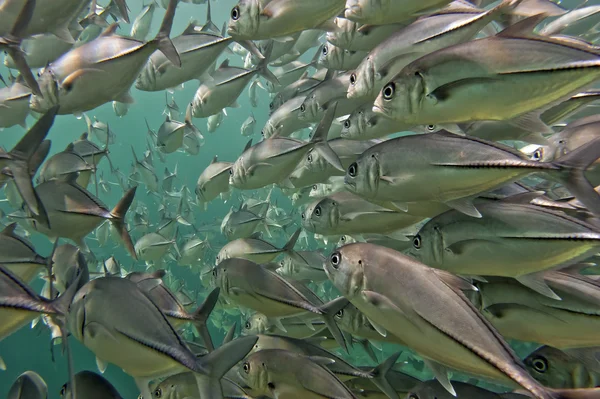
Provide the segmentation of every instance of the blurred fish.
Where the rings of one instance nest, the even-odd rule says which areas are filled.
[[[184,123],[169,119],[168,115],[166,120],[160,127],[157,133],[157,145],[160,150],[166,153],[171,153],[183,146],[184,135],[188,134],[201,135],[200,131],[192,124],[191,105],[187,106],[186,115]]]
[[[123,399],[122,397],[113,385],[104,377],[92,371],[81,371],[74,375],[76,391],[73,396],[70,383],[65,383],[62,387],[60,393],[62,399],[84,398],[95,399]]]
[[[46,382],[36,373],[32,371],[27,371],[18,377],[9,390],[7,399],[47,399],[48,395],[48,388]]]
[[[144,5],[139,15],[135,19],[132,25],[130,34],[132,38],[141,41],[145,41],[150,29],[153,16],[155,10],[157,6],[156,2],[152,1],[149,5]]]
[[[256,120],[253,113],[251,113],[251,114],[242,124],[240,128],[242,136],[249,137],[253,136],[254,134],[254,129],[256,124]]]
[[[225,111],[223,109],[222,112],[216,113],[218,114],[210,115],[207,119],[207,128],[208,132],[212,133],[216,131],[220,126],[224,119],[225,115]]]
[[[209,166],[203,170],[198,179],[195,192],[197,196],[199,206],[205,210],[206,210],[209,202],[216,198],[219,194],[224,193],[229,191],[229,172],[233,163],[227,162],[218,162],[217,156],[215,156]]]
[[[600,368],[600,363],[597,356],[598,353],[597,348],[565,349],[564,351],[548,346],[541,346],[525,358],[524,362],[532,376],[545,385],[554,388],[590,388],[599,386]]]
[[[217,265],[225,259],[234,258],[246,259],[261,264],[269,263],[281,254],[286,254],[295,258],[303,259],[299,257],[294,253],[293,249],[299,236],[301,230],[299,228],[290,238],[286,244],[282,248],[278,248],[266,241],[259,238],[261,234],[254,234],[248,238],[241,238],[230,242],[221,248],[216,257],[216,263]]]

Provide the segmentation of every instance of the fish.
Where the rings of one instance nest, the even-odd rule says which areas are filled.
[[[254,234],[248,238],[240,238],[229,243],[222,247],[216,257],[216,262],[217,266],[222,261],[226,259],[233,258],[247,259],[260,264],[267,264],[281,254],[287,254],[292,256],[298,258],[293,250],[301,230],[299,229],[292,235],[286,244],[282,248],[278,248],[264,240],[260,239],[260,233]]]
[[[185,121],[183,123],[175,120],[171,120],[168,116],[165,121],[160,127],[157,133],[157,145],[160,150],[166,153],[173,153],[181,147],[183,146],[184,136],[190,134],[198,136],[203,136],[198,129],[192,122],[192,111],[191,104],[187,106]]]
[[[38,120],[9,152],[0,151],[0,170],[8,170],[9,174],[14,180],[18,193],[26,204],[29,211],[38,223],[41,225],[49,226],[49,217],[37,190],[33,188],[32,177],[36,172],[48,153],[50,145],[49,140],[44,144],[45,139],[54,122],[58,110],[55,106],[47,112]]]
[[[157,6],[156,2],[152,1],[149,5],[144,5],[139,15],[135,19],[132,25],[130,34],[132,38],[141,41],[145,41],[150,29],[153,16],[155,10]]]
[[[231,170],[230,185],[240,189],[247,189],[260,188],[273,183],[277,183],[288,177],[302,157],[312,148],[320,152],[322,156],[339,170],[343,169],[338,158],[326,141],[326,137],[332,122],[337,106],[329,108],[316,128],[310,142],[304,142],[288,138],[272,137],[246,149],[234,163]]]
[[[138,258],[148,263],[156,263],[160,264],[167,251],[175,244],[175,240],[168,239],[158,233],[150,232],[136,241],[134,248]]]
[[[42,269],[47,268],[48,263],[48,259],[42,256],[37,253],[34,246],[26,239],[16,234],[17,223],[12,223],[5,227],[0,233],[0,263],[25,282],[30,283],[34,278]]]
[[[54,155],[47,160],[41,167],[40,172],[39,183],[41,183],[55,179],[61,179],[68,175],[75,174],[77,177],[77,184],[87,189],[91,177],[91,173],[96,171],[96,168],[85,161],[83,157],[78,154],[74,151],[74,145],[71,143],[65,150]]]
[[[227,33],[233,37],[239,39],[255,40],[286,36],[309,29],[322,27],[326,29],[336,29],[327,22],[341,12],[344,7],[345,0],[330,0],[322,2],[311,0],[302,4],[289,0],[277,0],[268,2],[260,0],[242,0],[232,8],[227,29]]]
[[[46,383],[40,375],[32,371],[27,371],[18,377],[9,390],[7,399],[46,399],[48,396],[48,388]]]
[[[340,71],[353,70],[358,67],[361,62],[368,54],[366,51],[362,51],[350,50],[327,43],[323,47],[319,62],[320,64],[329,69],[339,70]]]
[[[80,249],[68,243],[57,246],[53,253],[52,260],[52,269],[55,287],[59,293],[66,292],[69,287],[77,281],[78,285],[81,287],[90,280],[90,273],[88,267],[88,263]]]
[[[219,162],[217,156],[215,156],[210,164],[203,170],[198,179],[195,191],[199,205],[205,210],[207,209],[208,203],[215,199],[219,194],[229,192],[229,172],[233,164],[229,162]]]
[[[543,346],[538,348],[525,358],[524,362],[532,376],[545,385],[554,388],[590,388],[598,386],[598,378],[600,370],[595,348],[571,349],[560,350],[549,346]]]
[[[261,135],[267,139],[274,136],[281,137],[289,137],[295,132],[310,126],[310,122],[297,118],[300,112],[300,108],[304,102],[306,96],[298,96],[290,99],[279,106],[271,115],[261,131]]]
[[[251,114],[242,124],[240,128],[241,134],[246,137],[250,137],[254,135],[254,131],[256,124],[256,120],[253,113],[251,113]]]
[[[250,386],[255,393],[276,397],[293,397],[318,398],[331,397],[349,399],[357,398],[334,374],[321,364],[326,364],[331,361],[327,359],[312,360],[296,353],[275,349],[257,351],[250,355],[239,367],[239,374],[246,384]]]
[[[180,58],[169,37],[177,1],[171,0],[160,30],[155,39],[145,42],[113,34],[118,25],[112,25],[94,40],[69,51],[43,69],[39,81],[43,97],[34,95],[31,99],[31,108],[38,112],[42,112],[55,105],[60,105],[59,114],[81,113],[95,108],[109,101],[129,103],[133,101],[129,89],[152,53],[157,49],[164,52],[175,65],[181,65]]]
[[[234,340],[206,356],[197,358],[177,333],[157,306],[131,280],[114,277],[101,277],[88,283],[78,291],[69,310],[68,321],[72,334],[87,347],[101,357],[103,361],[116,364],[135,379],[144,399],[152,399],[148,384],[150,379],[160,376],[165,376],[188,370],[194,371],[201,397],[222,398],[219,378],[248,353],[256,341],[257,337],[246,337]],[[153,327],[144,331],[140,327],[149,325]]]
[[[31,223],[36,230],[52,238],[70,238],[76,245],[84,250],[88,248],[83,239],[101,223],[105,220],[109,221],[118,232],[126,248],[133,258],[137,257],[124,220],[127,211],[134,199],[136,188],[129,189],[111,211],[97,198],[76,183],[72,177],[68,180],[51,180],[37,186],[35,190],[48,214],[48,218],[50,222],[48,227],[33,220]]]
[[[253,79],[256,74],[261,74],[278,85],[277,78],[267,69],[269,53],[255,68],[249,70],[242,68],[229,66],[229,61],[226,60],[210,75],[211,79],[202,82],[195,94],[192,103],[192,113],[194,117],[201,118],[216,114],[226,107],[235,106],[237,99],[249,82]]]
[[[175,398],[198,397],[199,393],[193,373],[185,372],[168,377],[154,388],[152,393],[154,398]],[[221,383],[223,391],[223,398],[228,399],[253,399],[245,391],[245,390],[233,381],[225,377],[221,379]]]
[[[334,236],[344,234],[383,233],[390,233],[413,225],[421,221],[422,217],[409,214],[405,212],[397,212],[366,201],[362,198],[349,192],[339,192],[324,198],[315,200],[309,204],[301,215],[303,228],[311,232],[327,236]]]
[[[291,256],[285,253],[283,259],[279,262],[279,266],[276,271],[283,276],[297,280],[318,282],[325,281],[327,278],[323,271],[322,266],[325,260],[325,256],[319,251],[296,251],[296,256]]]
[[[445,0],[434,0],[423,2],[410,1],[399,3],[392,0],[384,0],[380,1],[370,0],[347,0],[344,12],[344,18],[363,24],[382,25],[406,21],[424,11],[431,9],[438,9],[446,5],[451,1]]]
[[[430,266],[446,270],[459,275],[472,275],[513,277],[526,286],[544,295],[556,298],[541,277],[535,273],[545,270],[558,269],[587,259],[598,250],[594,241],[600,238],[597,228],[577,219],[552,210],[529,204],[530,199],[535,197],[540,193],[513,196],[500,201],[483,201],[475,206],[483,217],[473,218],[455,210],[451,210],[433,218],[423,226],[413,240],[409,254]]]
[[[473,286],[465,280],[447,272],[431,268],[407,256],[393,250],[367,243],[353,243],[335,250],[324,267],[329,278],[345,297],[371,320],[384,336],[388,331],[403,340],[409,347],[425,356],[437,379],[454,396],[455,391],[447,377],[446,366],[480,376],[502,381],[508,380],[520,385],[537,398],[577,397],[575,391],[560,391],[554,392],[543,386],[528,374],[524,365],[502,337],[468,300],[462,290],[474,290]]]
[[[313,336],[324,330],[326,326],[324,322],[314,318],[307,320],[306,316],[284,318],[280,319],[276,318],[270,318],[258,312],[251,315],[242,326],[242,335],[275,334],[285,334],[286,337],[301,339]]]
[[[11,86],[0,88],[0,128],[5,128],[17,125],[26,126],[26,119],[30,112],[29,103],[32,93],[30,88],[24,85],[23,82],[16,81]]]
[[[213,284],[221,288],[222,295],[229,300],[264,314],[268,317],[287,317],[309,312],[321,317],[342,348],[347,348],[346,343],[333,319],[333,315],[346,302],[339,300],[323,305],[319,304],[313,304],[302,291],[311,296],[313,300],[321,301],[313,293],[292,283],[275,273],[254,262],[244,259],[230,258],[220,262],[211,272]]]
[[[74,396],[70,383],[65,383],[61,388],[60,395],[61,399],[72,399],[75,397],[82,397],[92,399],[123,399],[115,387],[104,377],[92,371],[83,370],[74,375],[76,391]]]
[[[426,55],[408,65],[382,88],[374,104],[374,111],[408,123],[419,124],[450,124],[463,122],[487,120],[510,120],[514,125],[542,132],[549,132],[548,127],[539,118],[541,112],[550,107],[569,98],[598,79],[599,56],[585,46],[569,45],[562,40],[536,36],[531,38],[531,26],[537,24],[544,17],[534,16],[513,25],[495,36],[451,46]],[[546,92],[531,75],[543,77],[545,88],[550,81],[553,89]],[[482,93],[487,93],[496,87],[503,88],[496,95],[480,97]],[[500,53],[512,55],[499,60],[493,57]],[[518,85],[522,90],[507,90],[512,85]],[[443,67],[455,66],[450,72]],[[526,97],[518,93],[528,93]],[[549,58],[555,55],[554,62]]]
[[[450,399],[455,397],[449,393],[435,380],[422,382],[415,387],[407,394],[407,398],[412,399]],[[506,397],[502,394],[499,394],[477,386],[458,381],[453,381],[452,383],[456,391],[457,397],[467,399],[471,398],[492,399],[501,399]],[[521,395],[515,394],[514,399],[520,398],[524,399],[528,397],[527,395]],[[513,399],[513,395],[509,398]]]
[[[353,51],[370,51],[387,38],[400,29],[407,25],[401,23],[378,25],[367,25],[358,23],[345,18],[338,17],[334,20],[338,27],[338,31],[327,32],[327,41],[338,47]]]
[[[444,131],[423,135],[409,135],[385,141],[366,150],[347,170],[345,181],[348,190],[366,199],[381,202],[392,201],[390,207],[429,217],[437,215],[450,207],[473,217],[481,217],[470,198],[519,179],[534,172],[550,171],[550,175],[562,183],[594,211],[597,193],[591,193],[589,184],[583,179],[569,180],[569,174],[581,175],[588,165],[596,161],[597,155],[591,143],[586,147],[585,156],[583,147],[566,155],[560,160],[548,163],[532,161],[522,154],[504,145],[467,136],[461,136]],[[429,169],[427,185],[419,177],[417,182],[410,176],[422,176]],[[414,175],[407,174],[408,170],[420,171]],[[451,176],[457,175],[458,184]],[[483,185],[476,183],[481,178]]]

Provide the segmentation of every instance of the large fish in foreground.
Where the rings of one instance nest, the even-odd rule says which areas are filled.
[[[376,203],[385,203],[393,209],[401,209],[413,214],[432,216],[440,213],[449,207],[476,218],[482,216],[472,202],[474,197],[534,173],[542,173],[554,180],[558,180],[595,214],[600,214],[600,198],[584,176],[584,172],[600,155],[600,138],[552,162],[539,162],[530,160],[523,154],[507,146],[471,137],[441,131],[433,134],[405,136],[383,142],[366,150],[347,170],[345,181],[348,190]]]
[[[529,375],[524,365],[502,337],[468,300],[461,290],[474,290],[473,286],[465,280],[447,272],[431,268],[396,251],[370,244],[354,243],[337,249],[324,266],[329,278],[345,297],[371,320],[377,330],[384,335],[388,332],[397,336],[423,357],[438,379],[449,392],[455,393],[447,377],[446,366],[471,374],[523,386],[537,399],[600,398],[600,391],[587,392],[588,397],[577,391],[553,391],[543,386]]]
[[[564,100],[600,79],[600,54],[590,46],[572,44],[565,40],[534,36],[530,31],[546,16],[542,15],[522,20],[495,36],[448,47],[425,56],[409,64],[382,89],[374,105],[375,111],[408,124],[454,124],[462,122],[492,120],[510,120],[513,125],[536,131],[551,133],[550,129],[540,120],[540,113]]]
[[[237,339],[219,348],[210,354],[199,358],[194,354],[168,321],[164,314],[135,283],[127,279],[104,277],[88,282],[76,295],[70,308],[68,320],[71,333],[81,342],[103,360],[117,365],[134,378],[142,394],[142,399],[152,399],[148,384],[150,380],[159,377],[164,377],[184,371],[194,371],[201,398],[222,399],[220,379],[227,371],[248,353],[256,341],[257,337],[248,337]]]
[[[117,24],[110,27],[96,39],[66,53],[43,69],[39,81],[43,97],[34,95],[31,99],[31,108],[41,113],[56,104],[60,105],[60,114],[78,114],[95,108],[110,101],[129,103],[133,102],[129,89],[152,53],[157,50],[162,51],[174,65],[182,65],[179,56],[169,37],[178,0],[171,0],[160,29],[155,39],[148,42],[142,42],[131,38],[115,35]]]

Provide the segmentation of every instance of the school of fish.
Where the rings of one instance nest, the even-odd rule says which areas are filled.
[[[543,0],[242,0],[226,11],[222,0],[151,0],[130,20],[129,12],[141,8],[131,0],[0,0],[0,47],[5,53],[0,100],[0,128],[23,127],[17,145],[7,146],[0,131],[0,225],[0,341],[26,327],[47,330],[68,361],[68,377],[60,392],[52,392],[36,369],[23,369],[5,399],[124,399],[103,373],[111,363],[133,378],[142,399],[401,399],[600,399],[600,135],[600,6],[584,1],[572,4]],[[111,103],[116,118],[126,118],[144,92],[165,92],[164,122],[159,127],[140,120],[129,134],[148,148],[132,147],[128,159],[109,157],[121,134],[93,114],[98,107]],[[159,176],[159,162],[202,154],[213,161],[197,165],[195,190],[182,180],[178,167]],[[51,152],[51,139],[62,133],[52,127],[57,118],[81,118],[88,128],[62,151]],[[205,153],[199,121],[226,148],[239,135],[251,139],[234,159]],[[75,339],[96,356],[97,370],[84,370],[73,359],[71,344]],[[207,17],[203,24],[193,19],[181,33],[173,24],[181,2]],[[180,109],[173,94],[185,86],[198,88]],[[239,113],[239,133],[219,129],[225,120]],[[238,103],[242,99],[253,108],[269,111],[266,123]],[[30,242],[42,238],[53,245],[50,253],[41,252]],[[212,20],[215,12],[230,14],[221,28]],[[100,198],[119,191],[120,200],[108,206]],[[0,370],[15,367],[16,359],[0,358]],[[214,204],[227,204],[227,214],[215,212]]]

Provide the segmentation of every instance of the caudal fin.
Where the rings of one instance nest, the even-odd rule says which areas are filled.
[[[110,220],[113,226],[118,232],[127,250],[134,259],[138,259],[137,258],[132,240],[129,234],[125,220],[125,216],[134,199],[137,187],[133,187],[127,191],[111,212],[112,217]]]
[[[247,355],[256,343],[259,337],[254,336],[248,336],[236,339],[228,343],[223,345],[214,351],[199,359],[198,364],[198,372],[195,374],[201,398],[222,398],[222,391],[220,383],[220,379],[234,366]]]
[[[208,351],[210,352],[214,351],[214,347],[211,336],[208,329],[207,322],[210,315],[217,303],[219,296],[220,290],[219,286],[211,291],[204,301],[192,315],[193,317],[193,324],[202,338]]]
[[[561,182],[589,211],[598,216],[600,215],[600,196],[595,190],[593,185],[589,182],[585,176],[585,170],[600,157],[600,138],[597,138],[592,141],[579,147],[556,160],[552,163],[559,168],[558,177]]]
[[[156,44],[158,48],[167,58],[172,63],[177,67],[181,67],[181,59],[175,47],[170,38],[169,38],[177,6],[178,0],[170,0],[164,17],[158,33],[154,40],[151,42]]]

